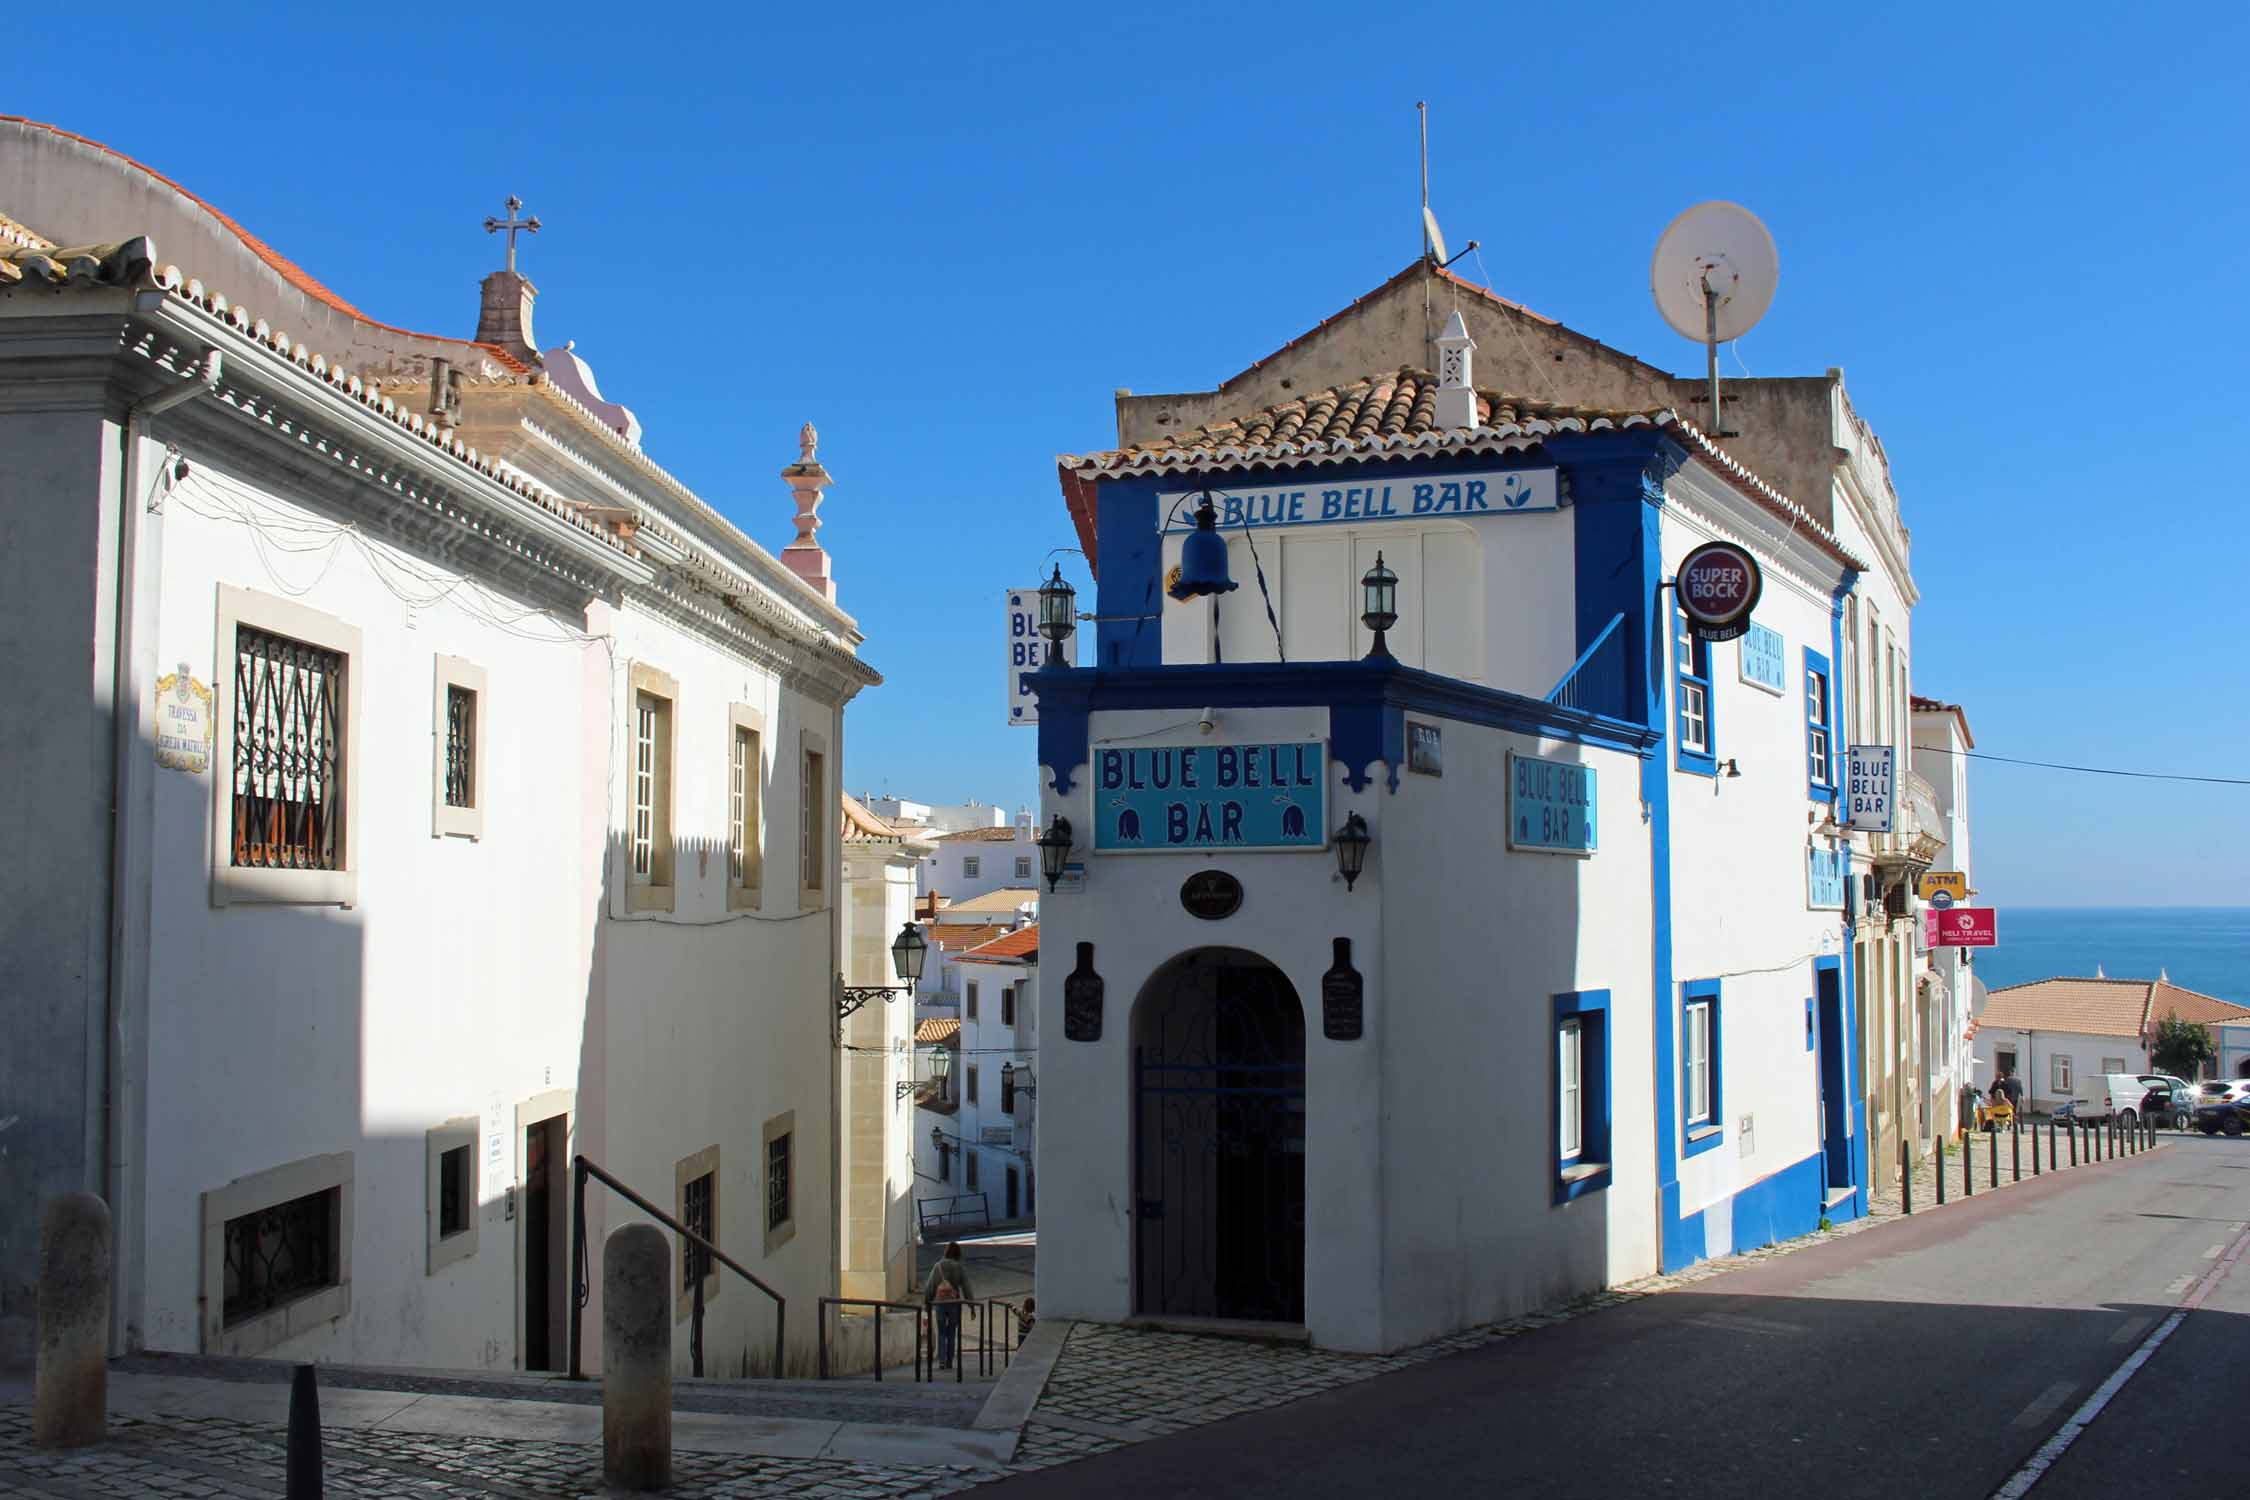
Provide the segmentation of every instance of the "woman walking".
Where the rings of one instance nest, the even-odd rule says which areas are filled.
[[[951,1368],[955,1359],[962,1304],[972,1296],[959,1242],[948,1243],[942,1257],[932,1269],[925,1283],[924,1293],[925,1307],[934,1307],[938,1368]]]

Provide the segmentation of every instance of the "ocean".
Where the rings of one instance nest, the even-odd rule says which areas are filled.
[[[2166,971],[2172,983],[2250,1007],[2250,908],[2002,908],[1998,921],[1999,946],[1976,952],[1974,970],[1989,988],[2060,976],[2092,977],[2098,968],[2111,978],[2151,979]]]

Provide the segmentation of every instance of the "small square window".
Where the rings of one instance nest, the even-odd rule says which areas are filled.
[[[2050,1077],[2053,1092],[2062,1097],[2069,1097],[2073,1090],[2073,1070],[2072,1059],[2068,1055],[2056,1054],[2050,1058]]]
[[[464,1145],[447,1151],[441,1155],[440,1210],[439,1233],[441,1240],[464,1232],[470,1221],[468,1189],[470,1147]]]
[[[1019,856],[1014,859],[1014,878],[1020,881],[1032,878],[1031,861],[1029,857]]]
[[[979,856],[963,856],[963,879],[973,880],[981,877],[981,861]]]
[[[790,1241],[795,1233],[794,1204],[794,1112],[790,1111],[766,1121],[763,1134],[764,1164],[764,1247],[769,1255]]]
[[[458,658],[440,655],[434,657],[435,673],[433,700],[433,837],[481,838],[483,806],[482,775],[485,759],[485,674],[479,667]]]
[[[201,1349],[208,1354],[253,1355],[350,1314],[353,1157],[342,1153],[307,1159],[251,1175],[202,1195]],[[435,1203],[429,1221],[436,1227]]]
[[[2108,1057],[2103,1059],[2102,1070],[2105,1074],[2120,1074],[2127,1071],[2124,1059],[2115,1057]]]
[[[1551,1056],[1555,1131],[1554,1135],[1553,1202],[1559,1205],[1608,1186],[1610,1179],[1610,1129],[1607,990],[1557,994],[1553,998],[1554,1046]]]

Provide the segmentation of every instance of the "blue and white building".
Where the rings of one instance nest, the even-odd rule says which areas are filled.
[[[1870,1168],[1852,973],[1855,917],[1865,898],[1837,801],[1848,704],[1838,674],[1847,606],[1870,567],[1856,541],[1748,470],[1675,406],[1534,403],[1475,388],[1471,334],[1458,312],[1428,350],[1442,375],[1395,367],[1226,411],[1227,391],[1177,401],[1203,418],[1106,452],[1060,458],[1063,491],[1098,581],[1096,636],[1038,679],[1042,830],[1069,824],[1069,867],[1043,907],[1040,1310],[1070,1319],[1297,1324],[1322,1347],[1386,1351],[1602,1286],[1802,1233],[1863,1212]],[[1712,539],[1748,548],[1764,576],[1749,635],[1712,645],[1685,631],[1670,586],[1682,557]],[[1212,499],[1234,591],[1174,600],[1194,507]],[[1362,577],[1379,562],[1397,576],[1396,620],[1378,644],[1362,618]]]

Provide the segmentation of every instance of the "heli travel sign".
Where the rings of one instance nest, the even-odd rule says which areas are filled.
[[[1258,528],[1551,512],[1560,509],[1559,470],[1548,468],[1485,471],[1421,478],[1372,479],[1353,483],[1273,485],[1211,490],[1220,532]],[[1159,499],[1164,531],[1192,531],[1197,500],[1202,490],[1161,493]]]
[[[1095,849],[1110,852],[1211,850],[1319,849],[1327,840],[1324,798],[1327,775],[1326,746],[1318,741],[1096,749],[1094,756]]]
[[[1547,760],[1510,752],[1508,768],[1508,846],[1513,849],[1588,855],[1597,849],[1596,770],[1580,763]]]
[[[1997,914],[1994,908],[1954,907],[1946,910],[1928,909],[1923,912],[1923,935],[1928,948],[1997,946]]]

